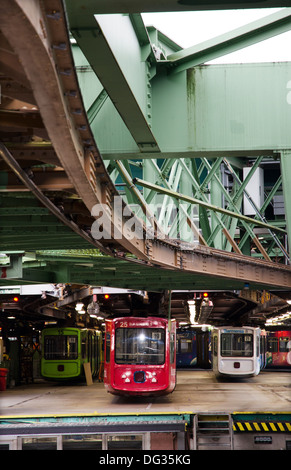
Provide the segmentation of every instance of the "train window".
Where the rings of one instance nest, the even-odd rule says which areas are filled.
[[[261,336],[260,339],[260,351],[261,353],[265,353],[266,347],[266,338]]]
[[[46,335],[44,343],[44,358],[47,359],[54,360],[77,359],[78,355],[78,339],[77,335]]]
[[[180,352],[183,353],[191,353],[192,351],[193,346],[192,345],[192,340],[186,339],[180,339]]]
[[[171,333],[170,338],[170,363],[173,364],[175,359],[175,334],[173,333]]]
[[[81,351],[82,359],[87,359],[87,340],[86,336],[83,336],[82,338],[81,347]]]
[[[10,446],[9,443],[0,443],[0,451],[3,450],[10,450]]]
[[[253,357],[253,334],[229,333],[221,333],[221,355],[225,357]]]
[[[107,438],[107,449],[110,450],[142,450],[143,439],[142,435],[108,435]]]
[[[55,436],[53,437],[36,437],[22,438],[22,450],[57,450],[57,437]]]
[[[217,335],[214,336],[213,347],[213,352],[214,356],[217,356],[218,350],[218,339]]]
[[[116,331],[115,358],[116,364],[151,364],[160,365],[164,363],[165,359],[165,333],[163,329],[141,328],[118,328]]]
[[[63,450],[102,450],[102,434],[83,434],[81,435],[64,435],[62,439],[62,446]]]
[[[279,340],[279,352],[289,352],[290,350],[290,338],[286,337],[280,337]]]
[[[106,363],[109,363],[110,361],[110,333],[107,332],[106,335],[106,349],[105,353],[106,357]]]
[[[276,338],[268,338],[268,344],[267,348],[268,352],[277,352],[278,350],[278,339]]]

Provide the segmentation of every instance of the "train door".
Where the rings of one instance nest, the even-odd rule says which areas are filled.
[[[93,353],[92,349],[93,347],[93,336],[91,331],[88,331],[88,362],[90,363],[91,373],[93,378],[94,374],[94,370],[93,357]]]
[[[210,368],[209,349],[209,331],[201,331],[203,330],[196,332],[197,355],[197,367],[200,368]]]
[[[266,331],[262,330],[260,336],[260,365],[261,369],[265,368],[267,363],[267,336]]]
[[[218,346],[219,348],[218,341],[218,331],[213,331],[212,336],[212,350],[211,354],[212,366],[213,371],[216,372],[218,371]]]
[[[96,376],[98,372],[98,356],[97,341],[98,339],[97,334],[94,330],[93,335],[93,347],[92,345],[93,353],[93,364],[94,376]]]
[[[93,335],[94,341],[94,351],[93,355],[94,359],[94,368],[95,376],[98,376],[100,369],[101,362],[102,358],[102,353],[100,345],[100,341],[102,341],[102,337],[99,331],[94,331],[94,337]]]
[[[177,330],[177,354],[176,356],[177,360],[177,367],[197,367],[197,361],[196,338],[196,331],[190,330]]]
[[[169,366],[169,384],[172,389],[174,389],[176,385],[176,323],[175,321],[171,321],[170,342]]]
[[[261,344],[260,341],[260,336],[261,330],[258,328],[254,330],[255,341],[254,350],[255,371],[255,375],[258,375],[262,367],[262,359],[260,353],[260,348]]]
[[[90,364],[92,377],[95,377],[97,373],[96,368],[96,335],[95,331],[88,331],[88,360]]]

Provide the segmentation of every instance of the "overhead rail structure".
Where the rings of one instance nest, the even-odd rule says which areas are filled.
[[[25,282],[53,282],[57,278],[67,283],[72,264],[50,263],[49,270],[43,269],[50,255],[48,250],[95,249],[100,254],[114,258],[118,270],[119,262],[161,272],[167,289],[167,277],[189,276],[189,284],[203,277],[206,285],[212,281],[231,287],[290,292],[291,280],[289,247],[291,220],[290,176],[291,172],[291,136],[290,63],[214,65],[204,65],[211,58],[287,31],[291,26],[291,9],[287,8],[231,33],[185,50],[153,27],[145,27],[140,12],[172,9],[174,2],[164,1],[153,7],[149,2],[126,2],[127,15],[120,11],[119,2],[88,2],[55,0],[34,2],[3,0],[1,4],[1,129],[1,193],[1,251],[10,261],[2,266],[1,282],[21,279]],[[79,272],[78,282],[86,284],[92,281],[91,266],[83,262]],[[175,10],[201,9],[190,2],[175,2]],[[17,256],[21,265],[17,274],[10,272],[12,256]],[[140,288],[147,289],[142,280]]]

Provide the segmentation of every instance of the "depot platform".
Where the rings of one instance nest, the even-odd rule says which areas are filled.
[[[86,383],[72,384],[41,381],[25,386],[21,386],[1,392],[1,416],[33,416],[67,414],[110,413],[181,412],[211,412],[215,411],[226,412],[264,412],[268,411],[279,412],[291,411],[291,373],[287,372],[262,371],[259,376],[246,379],[225,379],[217,378],[211,370],[192,371],[180,370],[177,374],[177,384],[174,392],[166,396],[156,397],[117,397],[106,392],[103,383],[96,381],[89,387]]]
[[[102,449],[110,449],[110,440],[114,433],[116,449],[127,449],[129,438],[131,443],[141,449],[255,449],[285,449],[291,446],[291,377],[290,372],[263,371],[259,376],[247,379],[218,379],[211,370],[178,370],[177,375],[177,385],[175,391],[168,396],[158,397],[116,397],[106,392],[103,383],[96,381],[88,387],[85,383],[73,384],[63,384],[41,381],[1,392],[0,438],[3,445],[19,448],[18,445],[37,447],[45,441],[46,447],[51,445],[62,449],[69,436],[82,436],[76,444],[85,449],[89,444]]]

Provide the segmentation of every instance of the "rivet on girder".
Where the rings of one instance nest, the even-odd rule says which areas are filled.
[[[65,96],[76,97],[77,95],[77,91],[75,90],[70,90],[65,92]]]
[[[62,75],[70,76],[72,72],[72,69],[68,69],[70,68],[67,69],[59,70],[59,73]]]
[[[49,13],[46,13],[46,16],[51,19],[58,20],[61,18],[61,15],[59,11],[53,11]]]
[[[53,49],[60,50],[66,50],[67,48],[67,47],[66,43],[60,43],[58,44],[53,44],[52,47]]]

